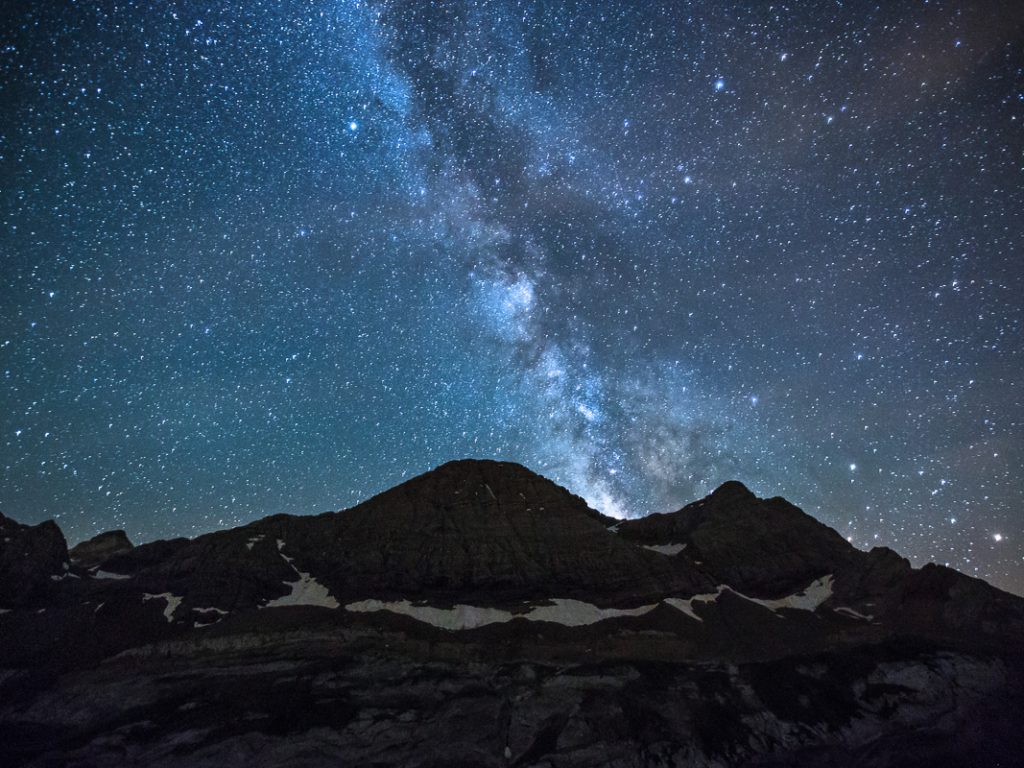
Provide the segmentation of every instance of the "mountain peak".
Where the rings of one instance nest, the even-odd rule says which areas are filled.
[[[649,546],[686,545],[687,554],[706,568],[710,568],[715,579],[739,589],[766,597],[786,594],[813,579],[820,578],[846,563],[854,550],[838,533],[782,498],[760,499],[741,483],[732,479],[703,499],[692,503],[678,511],[626,522],[618,529],[623,536]]]
[[[712,492],[709,497],[721,501],[729,499],[756,499],[756,496],[741,482],[737,480],[730,480],[725,482]]]

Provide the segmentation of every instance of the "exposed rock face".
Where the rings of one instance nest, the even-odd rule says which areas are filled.
[[[309,517],[274,516],[235,530],[132,547],[121,533],[106,534],[76,548],[69,570],[63,537],[52,522],[32,528],[0,520],[0,765],[163,766],[305,765],[768,766],[903,766],[999,764],[1021,746],[1024,601],[944,567],[916,569],[890,549],[862,552],[782,498],[761,500],[735,482],[674,513],[615,524],[560,487],[516,464],[464,461],[445,465],[345,511]]]
[[[68,565],[68,554],[65,540],[58,526],[51,520],[35,526],[22,525],[0,514],[0,607],[29,605],[50,588],[52,579],[64,579]]]
[[[112,557],[131,551],[133,546],[124,530],[115,530],[102,533],[84,542],[79,543],[69,551],[70,558],[73,563],[87,569],[100,566]]]

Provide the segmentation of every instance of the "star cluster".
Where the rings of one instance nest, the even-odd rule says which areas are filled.
[[[609,515],[628,516],[672,510],[735,477],[762,495],[784,495],[862,547],[890,545],[919,565],[933,559],[1024,594],[1022,338],[1024,262],[1024,8],[1015,3],[455,2],[320,0],[185,3],[100,1],[6,7],[0,29],[0,504],[4,513],[30,523],[54,516],[72,541],[120,526],[135,540],[203,532],[270,514],[344,507],[452,458],[475,456],[518,461],[560,482]]]

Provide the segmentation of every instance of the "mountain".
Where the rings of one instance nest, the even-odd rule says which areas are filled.
[[[478,766],[819,765],[846,766],[1017,765],[1023,746],[1018,724],[1024,714],[1024,601],[945,567],[916,568],[887,548],[863,552],[782,498],[760,499],[736,481],[677,511],[624,522],[605,517],[570,492],[514,463],[458,460],[345,510],[313,516],[279,515],[201,537],[132,545],[122,531],[109,532],[69,550],[55,523],[27,527],[0,516],[0,766],[457,765]]]

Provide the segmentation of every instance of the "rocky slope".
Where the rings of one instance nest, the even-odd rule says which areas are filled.
[[[762,500],[734,481],[677,512],[621,523],[601,516],[573,494],[516,464],[465,460],[445,465],[343,512],[305,517],[277,516],[206,536],[133,546],[117,531],[69,551],[53,523],[28,528],[0,516],[0,764],[5,765],[686,765],[934,765],[1013,765],[1022,745],[1015,724],[1023,713],[1020,637],[1024,626],[1024,601],[951,570],[931,565],[917,571],[890,549],[861,551],[781,498]]]

